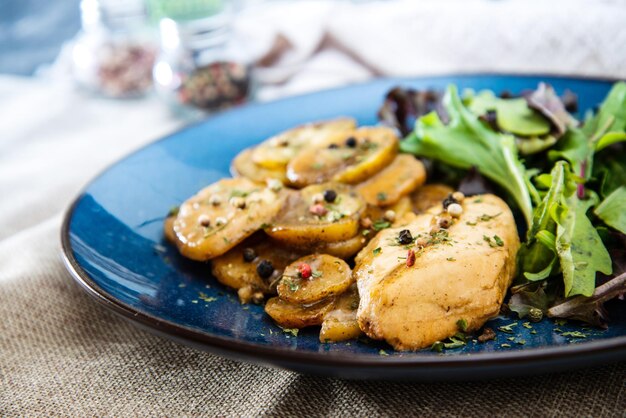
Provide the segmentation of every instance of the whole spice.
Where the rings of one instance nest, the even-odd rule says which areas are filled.
[[[309,207],[309,212],[317,216],[324,216],[328,211],[322,204],[318,203],[314,204]]]
[[[410,231],[408,229],[404,229],[399,232],[397,240],[399,244],[406,245],[410,244],[413,242],[413,238]]]
[[[257,266],[257,274],[262,278],[266,279],[270,277],[273,273],[274,272],[274,268],[272,264],[269,260],[262,260]]]
[[[357,145],[357,141],[354,137],[350,137],[346,139],[345,143],[347,147],[351,148],[355,148]]]
[[[312,275],[312,269],[310,265],[306,263],[302,263],[298,266],[298,270],[300,275],[303,279],[309,279]]]
[[[243,258],[245,262],[252,262],[256,257],[256,253],[254,249],[252,248],[245,248],[243,251]]]
[[[407,253],[406,264],[407,267],[410,267],[414,265],[416,260],[416,255],[414,251],[415,250],[409,249]]]
[[[324,191],[323,196],[324,200],[329,203],[334,203],[337,197],[337,193],[334,190],[330,189],[328,189]]]

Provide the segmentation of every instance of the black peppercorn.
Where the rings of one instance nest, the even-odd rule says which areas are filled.
[[[354,148],[357,146],[357,140],[353,137],[348,137],[350,138],[346,139],[345,143],[347,147]]]
[[[453,194],[449,194],[442,202],[444,210],[445,209],[447,209],[449,205],[455,203],[460,203],[451,195]]]
[[[400,231],[397,239],[400,244],[405,245],[411,244],[413,242],[413,238],[409,230],[405,229]]]
[[[262,278],[266,279],[270,277],[274,271],[274,268],[271,262],[267,260],[262,260],[257,266],[257,274]]]
[[[253,248],[245,248],[243,251],[243,258],[245,262],[251,262],[256,258],[256,254]]]
[[[332,189],[328,189],[323,192],[323,194],[324,200],[329,203],[331,203],[335,201],[337,197],[337,193],[333,190]]]

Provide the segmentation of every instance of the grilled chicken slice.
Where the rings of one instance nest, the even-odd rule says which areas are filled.
[[[497,315],[515,272],[515,261],[519,240],[513,216],[507,205],[495,195],[484,195],[463,199],[463,214],[448,228],[431,235],[432,222],[442,210],[441,205],[434,207],[403,227],[382,230],[358,255],[354,272],[360,296],[360,302],[357,315],[360,328],[371,338],[385,340],[398,350],[415,350],[429,346],[458,332],[457,322],[462,319],[466,321],[468,331],[479,329],[488,319]],[[402,229],[409,229],[412,239],[410,243],[405,232],[402,245],[397,241]],[[414,264],[406,261],[410,249],[416,253]]]

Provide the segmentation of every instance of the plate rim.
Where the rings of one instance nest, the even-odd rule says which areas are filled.
[[[522,349],[508,352],[473,353],[462,355],[420,355],[419,351],[404,353],[410,356],[395,355],[391,356],[361,355],[356,356],[348,353],[303,351],[287,347],[271,346],[248,342],[235,338],[218,336],[196,329],[171,322],[135,308],[120,301],[100,287],[81,266],[74,256],[70,238],[70,227],[75,209],[88,188],[105,173],[135,154],[155,144],[220,116],[217,114],[185,126],[136,148],[108,165],[86,183],[65,211],[60,231],[62,259],[71,276],[88,295],[110,310],[134,323],[166,337],[208,350],[231,354],[235,358],[239,355],[245,356],[247,361],[264,360],[313,366],[324,366],[348,368],[385,368],[430,367],[455,369],[505,365],[520,366],[541,361],[564,360],[589,355],[608,354],[626,350],[626,335],[599,340],[579,342],[575,344]],[[305,97],[367,85],[386,80],[409,82],[424,78],[469,77],[515,77],[528,78],[539,77],[606,82],[617,82],[623,79],[612,77],[578,76],[569,74],[547,73],[455,72],[409,77],[385,77],[289,97],[269,102],[252,103],[225,113],[235,112],[274,103],[301,99]]]

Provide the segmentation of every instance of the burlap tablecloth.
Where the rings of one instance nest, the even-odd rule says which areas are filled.
[[[626,416],[626,363],[553,375],[468,383],[437,383],[429,384],[345,381],[308,376],[231,361],[179,345],[143,332],[105,310],[83,293],[64,268],[60,255],[59,230],[63,211],[85,183],[107,165],[132,150],[180,126],[157,100],[123,102],[98,99],[77,93],[59,79],[35,80],[0,77],[0,416],[259,416],[369,416],[373,415],[470,416]],[[479,55],[467,66],[467,55],[444,51],[463,38],[462,32],[508,16],[511,2],[497,2],[494,9],[467,8],[467,13],[458,12],[448,25],[455,29],[437,45],[421,43],[415,47],[436,55],[426,65],[404,55],[396,68],[388,61],[394,56],[386,45],[410,47],[405,37],[417,28],[403,27],[394,38],[391,33],[398,20],[427,22],[437,12],[434,5],[416,7],[403,1],[394,10],[370,3],[357,13],[345,5],[319,4],[303,13],[312,28],[308,37],[297,37],[301,22],[279,18],[265,37],[266,42],[251,53],[263,56],[279,32],[288,42],[260,76],[264,84],[260,96],[266,98],[365,79],[373,75],[487,68],[514,71],[562,70],[564,61],[581,73],[626,76],[626,39],[624,2],[605,1],[590,10],[568,9],[550,20],[532,8],[518,14],[511,30],[518,35],[534,28],[552,43],[552,57],[525,63],[514,58],[493,63],[492,57]],[[385,40],[363,31],[368,47],[364,49],[353,32],[370,22],[373,15]],[[500,52],[520,43],[509,31],[490,45]],[[569,18],[570,38],[562,39],[548,30],[548,25],[559,27],[563,35]],[[238,33],[244,38],[262,29],[249,24]],[[592,37],[585,49],[572,54],[575,44]],[[476,34],[467,41],[475,51],[482,44]],[[432,21],[435,29],[442,33],[445,22]],[[470,14],[472,26],[460,28]],[[528,38],[541,49],[539,37]],[[519,54],[532,55],[528,47]],[[544,18],[545,25],[533,26]]]

